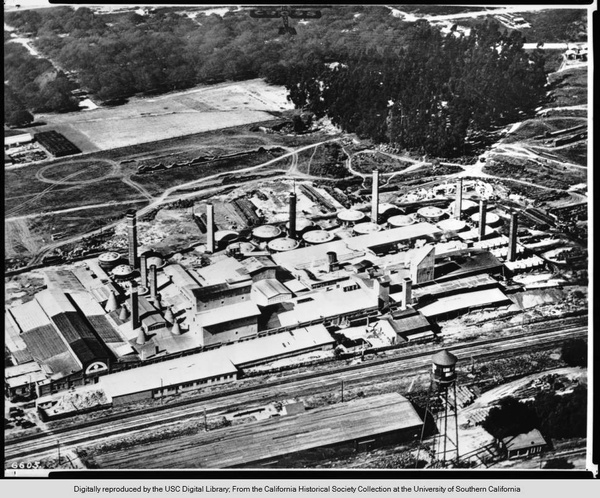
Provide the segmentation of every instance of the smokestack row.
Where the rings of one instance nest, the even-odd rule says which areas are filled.
[[[456,191],[456,198],[454,212],[454,218],[461,220],[462,206],[462,201],[463,185],[462,178],[457,180]]]
[[[136,210],[129,210],[127,213],[128,242],[128,254],[129,264],[134,268],[138,268],[137,245],[137,231]]]
[[[512,213],[511,215],[509,229],[509,238],[508,257],[508,261],[515,261],[517,254],[517,243],[518,221],[518,213]]]
[[[291,192],[289,196],[289,232],[288,234],[289,238],[294,239],[296,238],[296,196],[295,192]]]
[[[379,170],[373,170],[372,183],[372,207],[371,218],[373,223],[378,224],[378,216],[379,194]]]
[[[215,252],[215,247],[214,226],[214,208],[212,204],[207,204],[207,252],[211,254]]]
[[[481,198],[479,209],[479,241],[482,241],[485,237],[486,222],[487,204],[487,200]]]

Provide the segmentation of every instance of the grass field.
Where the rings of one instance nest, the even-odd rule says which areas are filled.
[[[191,90],[175,92],[152,98],[133,98],[122,106],[97,109],[74,113],[39,115],[38,119],[46,124],[30,128],[31,132],[55,130],[63,134],[84,152],[90,152],[128,146],[234,126],[271,120],[274,113],[292,109],[292,105],[286,100],[286,90],[282,87],[269,85],[259,79],[198,87]]]
[[[503,143],[508,143],[519,142],[525,140],[530,140],[547,132],[554,132],[584,124],[587,122],[584,119],[571,117],[560,117],[539,118],[531,119],[524,122],[512,133],[503,139]],[[541,141],[533,140],[530,142],[534,144]]]

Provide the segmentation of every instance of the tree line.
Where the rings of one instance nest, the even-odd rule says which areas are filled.
[[[319,60],[292,65],[287,73],[286,85],[295,106],[314,112],[317,117],[328,116],[344,130],[381,142],[389,142],[404,148],[443,157],[455,157],[466,154],[469,135],[513,121],[534,110],[544,96],[546,80],[543,55],[540,49],[528,55],[523,48],[524,39],[518,31],[501,32],[496,23],[486,23],[472,31],[470,36],[455,36],[454,32],[445,35],[424,21],[419,21],[406,29],[401,43],[371,48],[361,45],[345,57],[339,57],[334,64]]]
[[[408,23],[394,17],[386,6],[353,6],[324,9],[322,18],[297,26],[298,36],[278,35],[281,19],[253,19],[246,10],[229,12],[222,16],[199,13],[191,17],[165,9],[146,17],[132,12],[100,16],[84,6],[75,10],[69,7],[6,13],[6,23],[36,37],[36,48],[66,69],[76,71],[81,86],[103,100],[119,99],[143,92],[161,92],[186,88],[201,83],[262,77],[270,83],[286,85],[291,101],[299,108],[311,111],[318,117],[326,115],[345,130],[381,142],[390,142],[411,150],[447,157],[464,155],[469,134],[512,120],[535,107],[544,93],[544,59],[540,50],[528,56],[522,48],[524,39],[518,32],[500,32],[497,24],[487,23],[473,30],[469,36],[444,35],[426,22]],[[10,82],[12,89],[25,87],[26,75],[17,73]],[[57,99],[56,104],[65,107],[68,102]]]

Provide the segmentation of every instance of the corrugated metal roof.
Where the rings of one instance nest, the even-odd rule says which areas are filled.
[[[123,338],[119,335],[117,331],[110,323],[105,316],[92,315],[87,317],[87,319],[93,328],[100,338],[104,343],[109,343],[116,342],[114,343],[122,342]]]
[[[26,332],[41,327],[46,326],[52,323],[40,305],[36,300],[33,300],[10,309],[10,312],[23,332]]]
[[[26,344],[33,358],[40,361],[44,361],[56,355],[69,351],[65,341],[57,331],[53,325],[49,324],[44,326],[33,329],[23,333],[21,336]]]
[[[77,277],[73,271],[61,269],[62,270],[44,270],[48,288],[51,289],[59,289],[65,291],[79,291],[86,290],[82,283]]]
[[[68,351],[48,358],[44,361],[44,365],[51,373],[51,378],[54,379],[61,378],[75,372],[78,372],[82,370],[82,366],[75,356]]]
[[[36,294],[35,298],[49,317],[52,317],[60,313],[69,312],[76,312],[76,310],[72,303],[70,302],[65,293],[59,290],[54,290],[46,289]]]
[[[52,319],[62,335],[66,340],[73,351],[81,362],[85,365],[99,359],[104,359],[110,356],[109,352],[93,333],[89,325],[75,312],[55,314]]]
[[[5,312],[5,345],[12,355],[16,362],[20,364],[33,361],[31,355],[27,348],[26,344],[20,335],[17,323],[9,312]]]
[[[289,415],[208,432],[201,431],[197,434],[189,437],[185,444],[180,448],[173,449],[172,442],[154,442],[150,449],[155,456],[150,464],[156,468],[226,468],[236,466],[249,466],[258,461],[278,458],[298,452],[385,434],[393,431],[410,430],[417,432],[423,422],[410,402],[399,394],[391,393],[377,396],[372,396],[318,408],[294,415]],[[102,455],[98,459],[100,467],[138,468],[141,462],[129,451],[123,451]],[[147,455],[140,456],[147,463]],[[197,451],[190,451],[190,447],[197,448]]]

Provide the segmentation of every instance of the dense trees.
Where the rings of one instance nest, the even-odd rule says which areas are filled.
[[[561,354],[563,360],[570,366],[587,367],[587,357],[588,353],[587,349],[587,345],[585,341],[581,339],[574,339],[567,341],[563,344]]]
[[[56,70],[48,60],[33,57],[22,45],[10,42],[4,44],[4,60],[5,80],[10,88],[11,98],[16,99],[22,108],[35,112],[66,112],[78,110],[78,102],[71,94],[74,86],[63,73]],[[5,99],[6,97],[6,85],[5,87]],[[5,112],[5,123],[7,117]]]
[[[365,138],[396,143],[402,147],[440,156],[459,156],[465,153],[466,137],[471,133],[510,121],[535,108],[544,92],[544,60],[541,50],[527,56],[520,32],[501,32],[497,24],[487,23],[472,30],[470,36],[445,35],[425,21],[407,23],[391,15],[389,9],[382,6],[337,6],[327,10],[323,17],[298,27],[298,35],[294,37],[278,35],[279,19],[252,19],[246,11],[230,12],[223,16],[200,13],[191,18],[164,8],[149,16],[141,16],[134,13],[99,15],[84,7],[74,10],[68,7],[7,13],[7,23],[38,36],[37,47],[65,68],[77,71],[82,86],[104,100],[130,96],[138,92],[158,92],[189,87],[198,83],[264,77],[268,82],[287,85],[292,102],[299,108],[313,111],[317,117],[329,115],[334,123]]]
[[[496,24],[486,23],[467,36],[442,35],[440,31],[425,22],[417,22],[405,30],[399,43],[372,49],[358,46],[346,57],[340,57],[335,65],[320,61],[301,64],[288,73],[287,85],[292,101],[299,107],[311,110],[318,116],[329,115],[334,123],[346,130],[379,141],[393,142],[402,147],[440,156],[456,156],[464,154],[467,134],[517,119],[520,113],[533,111],[544,94],[545,76],[543,55],[539,50],[528,56],[523,49],[523,39],[519,32],[501,33]]]
[[[482,425],[484,429],[495,437],[500,439],[508,436],[512,436],[527,432],[534,428],[538,428],[544,435],[553,438],[586,437],[587,397],[587,388],[583,386],[576,386],[571,393],[559,395],[549,391],[543,391],[537,394],[532,402],[521,402],[510,396],[500,400],[499,404],[491,409]]]
[[[497,406],[493,407],[482,424],[483,428],[497,439],[501,439],[506,437],[528,432],[539,426],[539,421],[535,412],[531,407],[515,398],[508,396],[500,400]]]
[[[4,84],[4,121],[7,125],[12,127],[25,126],[29,124],[33,121],[33,116],[28,112],[26,108],[20,100],[10,88],[10,87]]]

